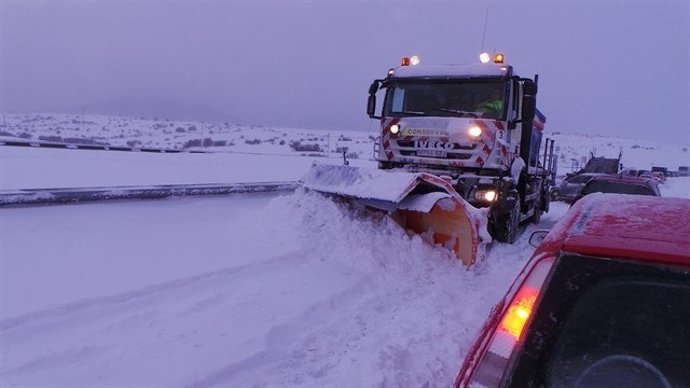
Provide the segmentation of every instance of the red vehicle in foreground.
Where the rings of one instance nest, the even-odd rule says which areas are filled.
[[[579,200],[545,238],[503,299],[495,306],[465,360],[455,383],[455,387],[666,387],[690,386],[690,221],[690,199],[612,194],[590,194]]]

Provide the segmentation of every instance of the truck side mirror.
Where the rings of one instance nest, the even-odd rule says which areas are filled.
[[[536,83],[530,80],[526,80],[523,84],[523,94],[525,95],[536,96],[537,94],[538,88]]]
[[[367,105],[367,113],[370,118],[379,118],[375,115],[376,103],[376,95],[374,94],[369,94]]]
[[[372,82],[369,88],[369,94],[367,104],[367,113],[370,118],[376,119],[380,119],[382,117],[375,115],[376,105],[376,94],[379,90],[381,80],[376,80]]]
[[[370,85],[369,90],[369,95],[375,94],[378,92],[379,88],[379,81],[377,80]]]

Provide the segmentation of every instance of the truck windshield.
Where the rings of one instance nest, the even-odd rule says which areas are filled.
[[[384,115],[396,117],[411,116],[437,116],[478,117],[500,119],[504,117],[505,113],[507,90],[507,81],[454,81],[444,80],[440,81],[428,80],[400,80],[388,84],[384,106]]]

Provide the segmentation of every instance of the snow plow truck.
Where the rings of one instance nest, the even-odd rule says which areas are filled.
[[[494,240],[513,244],[518,235],[520,224],[530,221],[538,223],[543,212],[548,212],[551,188],[555,178],[555,161],[552,140],[546,139],[541,153],[545,116],[536,109],[537,75],[532,79],[517,76],[502,54],[495,54],[493,60],[486,54],[482,54],[480,63],[467,65],[421,65],[416,57],[402,59],[401,66],[389,70],[385,78],[375,80],[370,86],[367,107],[368,116],[380,122],[380,135],[375,142],[374,153],[378,166],[377,170],[343,166],[314,165],[303,181],[306,188],[331,195],[348,198],[369,207],[386,211],[404,227],[452,250],[464,264],[471,265],[483,251],[484,244]],[[383,106],[377,109],[377,95],[383,96]]]

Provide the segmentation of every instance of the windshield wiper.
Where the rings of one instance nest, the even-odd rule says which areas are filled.
[[[436,111],[451,113],[461,116],[465,116],[478,117],[478,116],[475,112],[471,112],[453,109],[445,108],[434,108],[431,110]]]
[[[401,112],[396,112],[398,113],[415,116],[427,116],[427,114],[423,112],[413,111],[399,111]]]

